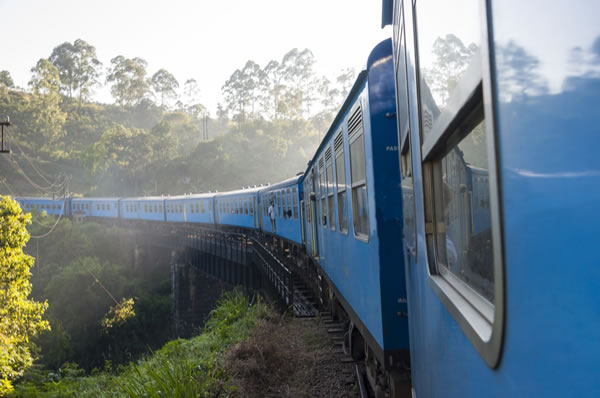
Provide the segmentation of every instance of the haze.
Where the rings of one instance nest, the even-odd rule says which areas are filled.
[[[217,104],[221,101],[221,87],[235,69],[242,68],[247,60],[253,60],[262,66],[273,59],[279,60],[291,48],[310,49],[316,58],[315,72],[331,77],[344,68],[361,69],[372,46],[390,34],[389,29],[380,29],[381,9],[380,2],[365,0],[314,0],[292,1],[283,0],[229,1],[182,1],[156,2],[136,0],[120,1],[110,0],[99,2],[67,0],[50,1],[0,1],[0,8],[3,43],[0,70],[9,70],[17,86],[26,87],[31,75],[30,70],[40,57],[48,57],[53,48],[66,41],[72,42],[80,37],[97,48],[98,56],[105,68],[110,65],[110,59],[120,54],[130,58],[141,57],[147,61],[149,75],[164,67],[177,78],[181,85],[189,78],[195,78],[201,91],[200,100],[214,116]],[[105,103],[114,102],[107,87],[97,89],[93,99]]]

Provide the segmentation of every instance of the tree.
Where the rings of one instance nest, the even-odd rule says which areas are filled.
[[[92,92],[92,88],[99,83],[100,70],[102,63],[97,59],[95,47],[81,39],[77,39],[73,44],[66,42],[54,48],[48,60],[56,66],[59,71],[62,91],[71,99],[75,92],[79,91],[79,99],[80,105],[82,100],[88,99]]]
[[[42,317],[47,307],[47,302],[41,303],[28,298],[31,292],[30,270],[34,262],[34,258],[23,253],[23,247],[30,237],[25,226],[31,222],[31,215],[22,213],[21,209],[17,203],[8,197],[1,197],[0,204],[0,346],[0,397],[12,390],[12,381],[23,375],[24,370],[31,366],[33,362],[31,338],[48,329],[50,325]]]
[[[113,84],[111,88],[111,93],[119,105],[134,105],[138,103],[147,95],[149,88],[146,78],[146,70],[147,62],[140,58],[128,59],[121,55],[111,59],[111,66],[108,71],[106,81]]]
[[[160,105],[163,109],[164,105],[165,98],[176,98],[177,94],[176,90],[179,88],[179,84],[175,77],[165,69],[160,69],[152,76],[151,81],[152,87],[157,94],[160,94],[161,101]]]
[[[434,42],[432,51],[435,58],[432,67],[427,69],[425,79],[436,99],[438,106],[444,106],[449,99],[448,94],[452,92],[458,81],[469,64],[470,60],[478,49],[476,45],[472,43],[468,46],[464,45],[460,38],[452,34],[447,34],[444,38],[438,37]]]
[[[29,83],[33,94],[30,100],[25,107],[26,111],[29,116],[24,122],[24,130],[28,132],[30,136],[35,142],[41,146],[48,146],[54,144],[60,137],[64,136],[65,132],[63,128],[66,120],[66,114],[62,110],[60,106],[62,100],[59,92],[60,88],[60,79],[58,70],[51,62],[46,59],[40,59],[31,71],[33,75]]]
[[[14,83],[12,78],[9,72],[5,70],[1,71],[0,72],[0,85],[2,85],[9,88],[13,88],[14,87]]]

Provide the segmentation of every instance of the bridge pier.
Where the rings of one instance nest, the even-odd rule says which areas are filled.
[[[198,333],[203,327],[211,311],[215,306],[222,293],[232,289],[233,285],[224,282],[210,276],[191,263],[188,254],[185,250],[176,250],[171,250],[171,269],[172,291],[173,336],[185,338]]]

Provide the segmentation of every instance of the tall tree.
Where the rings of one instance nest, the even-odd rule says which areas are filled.
[[[23,254],[23,247],[30,238],[25,225],[31,223],[31,215],[22,213],[21,209],[17,203],[8,197],[0,197],[0,258],[0,397],[12,390],[12,381],[23,375],[24,370],[31,366],[33,362],[31,337],[49,329],[49,323],[41,319],[47,307],[47,302],[40,303],[28,298],[31,292],[30,269],[34,263],[33,257]]]
[[[83,99],[87,99],[91,95],[93,87],[99,83],[99,79],[101,66],[101,62],[97,59],[95,47],[80,39],[78,39],[73,43],[66,42],[54,48],[49,58],[59,71],[62,91],[71,99],[78,92],[80,104]]]
[[[452,91],[468,65],[473,55],[478,49],[476,45],[472,43],[467,46],[456,36],[452,34],[448,34],[444,37],[439,37],[434,41],[432,52],[435,58],[431,68],[426,69],[425,79],[439,106],[444,106],[449,99],[448,93]]]
[[[1,70],[3,71],[0,71],[0,85],[2,85],[9,88],[13,88],[14,87],[14,83],[12,78],[9,72],[5,70]]]
[[[111,66],[108,71],[106,80],[108,84],[112,82],[111,93],[119,105],[134,105],[138,103],[147,95],[149,87],[146,77],[147,73],[146,71],[147,61],[137,57],[130,60],[121,55],[111,59]]]
[[[79,102],[81,106],[81,101],[89,98],[93,92],[93,87],[99,84],[99,80],[102,64],[97,58],[95,47],[81,39],[77,39],[74,43],[75,55],[75,79],[76,87],[79,91]]]
[[[46,59],[40,59],[37,63],[35,67],[31,69],[32,77],[29,83],[33,94],[30,101],[26,105],[27,112],[29,116],[24,122],[23,128],[32,139],[41,146],[45,146],[52,145],[65,134],[63,127],[66,120],[66,114],[61,110],[60,79],[58,70],[52,63]]]
[[[165,98],[177,98],[177,89],[179,88],[179,84],[175,77],[165,69],[160,69],[153,75],[151,79],[151,83],[152,87],[156,93],[160,95],[161,101],[160,107],[164,109]]]

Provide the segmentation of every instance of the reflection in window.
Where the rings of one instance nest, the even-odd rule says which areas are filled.
[[[343,141],[342,133],[340,131],[334,141],[335,160],[336,178],[337,198],[339,227],[341,232],[346,233],[348,230],[348,218],[347,199],[346,184],[345,165]]]
[[[326,226],[327,222],[326,197],[326,189],[325,180],[324,163],[323,158],[321,158],[319,162],[319,179],[320,181],[319,188],[321,199],[321,217],[322,225]]]
[[[333,218],[334,210],[334,201],[333,178],[332,155],[331,148],[328,148],[325,155],[326,159],[326,168],[327,190],[327,195],[328,213],[330,217],[329,223],[331,230],[335,230],[335,219]]]
[[[480,121],[457,145],[452,147],[440,161],[435,163],[434,179],[436,224],[437,248],[438,258],[443,267],[459,278],[493,304],[494,290],[494,275],[490,209],[487,203],[489,196],[487,149],[485,131],[485,121]],[[486,206],[474,206],[478,203],[484,203]]]
[[[441,113],[455,93],[458,83],[472,60],[479,57],[478,50],[480,46],[480,8],[478,0],[459,0],[451,2],[424,0],[418,0],[417,5],[418,48],[420,69],[421,107],[424,141],[432,129],[434,124]]]
[[[293,188],[292,190],[293,204],[294,208],[293,209],[293,213],[294,219],[298,219],[298,199],[297,188]]]
[[[348,124],[350,147],[350,158],[352,197],[353,219],[354,232],[356,236],[364,237],[368,237],[369,229],[368,204],[367,197],[366,172],[364,138],[362,120],[362,111],[359,106],[349,119]]]

